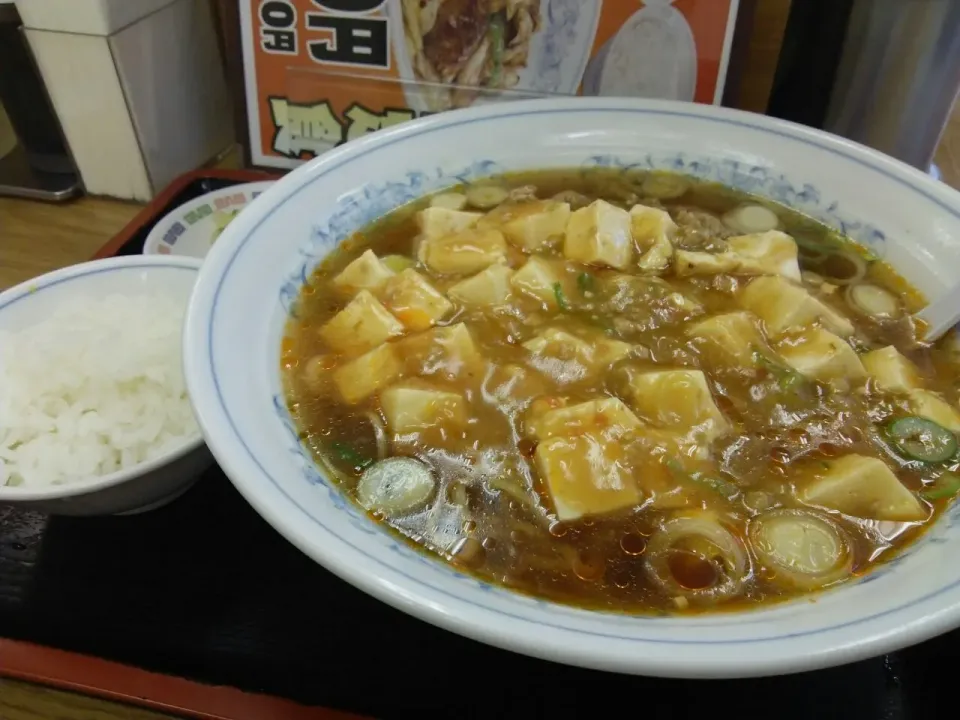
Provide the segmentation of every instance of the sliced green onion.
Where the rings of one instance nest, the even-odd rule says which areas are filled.
[[[943,462],[954,456],[958,448],[956,436],[949,430],[930,420],[917,416],[909,416],[892,421],[886,428],[886,434],[898,451],[907,458],[924,462]]]
[[[351,465],[355,470],[362,471],[373,463],[373,459],[366,457],[350,446],[341,442],[334,442],[330,444],[330,450],[342,461]]]
[[[857,310],[869,316],[884,319],[894,318],[901,313],[900,304],[896,296],[885,289],[869,283],[862,283],[849,286],[847,292],[848,302]]]
[[[391,457],[373,464],[363,472],[356,489],[357,498],[361,505],[371,511],[378,512],[390,517],[406,514],[424,505],[436,491],[436,481],[432,471],[423,463],[413,458],[401,457]]]
[[[553,285],[554,294],[558,305],[561,310],[565,311],[569,309],[569,306],[562,287],[560,283],[556,281]]]
[[[782,365],[776,362],[761,352],[755,351],[753,357],[755,363],[763,367],[775,377],[780,388],[786,391],[791,391],[795,389],[806,381],[803,375],[792,369]]]
[[[594,289],[595,282],[595,277],[589,273],[583,272],[578,276],[577,281],[578,287],[583,295],[584,294]]]
[[[779,228],[779,219],[777,215],[766,207],[755,204],[747,204],[739,207],[727,213],[721,218],[725,225],[738,232],[745,233],[762,233]]]
[[[921,497],[927,500],[932,501],[951,497],[960,492],[960,476],[953,473],[947,472],[942,475],[936,480],[932,486],[920,493]]]
[[[682,467],[680,463],[673,459],[666,460],[666,465],[671,474],[678,479],[691,481],[698,484],[703,485],[725,497],[730,498],[734,496],[739,492],[739,488],[734,484],[722,479],[699,472],[688,472]]]
[[[479,209],[486,210],[493,208],[502,203],[509,197],[509,191],[505,188],[499,185],[477,184],[466,188],[465,193],[468,204]]]
[[[848,285],[856,283],[863,279],[867,272],[867,261],[853,250],[839,249],[830,254],[818,263],[815,270],[833,284]]]

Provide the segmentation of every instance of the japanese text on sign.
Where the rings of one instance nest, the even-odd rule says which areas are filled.
[[[329,101],[325,101],[304,105],[289,102],[287,98],[270,98],[271,117],[276,130],[271,148],[278,153],[291,158],[300,157],[303,153],[318,154],[332,146],[358,138],[365,134],[416,118],[414,111],[403,108],[388,108],[378,113],[355,102],[343,112],[344,119],[340,120],[334,112]]]
[[[316,63],[352,67],[390,68],[390,50],[388,22],[387,17],[371,17],[370,14],[380,9],[387,0],[312,0],[312,4],[325,12],[309,11],[305,13],[305,28],[311,32],[305,44],[307,54]],[[262,0],[258,10],[260,47],[264,53],[298,55],[297,9],[290,0]]]

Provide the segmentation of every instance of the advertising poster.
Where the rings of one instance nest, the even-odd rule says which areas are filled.
[[[291,168],[324,151],[362,135],[427,114],[473,105],[522,98],[579,95],[661,98],[719,104],[723,92],[739,0],[240,0],[245,82],[252,164],[265,167]]]

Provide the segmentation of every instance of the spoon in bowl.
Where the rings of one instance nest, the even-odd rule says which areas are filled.
[[[960,322],[960,285],[954,285],[948,292],[916,314],[915,317],[923,322],[927,327],[927,332],[923,339],[928,342],[932,342],[938,339]]]

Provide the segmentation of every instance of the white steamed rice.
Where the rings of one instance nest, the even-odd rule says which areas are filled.
[[[71,299],[38,324],[16,332],[0,331],[0,485],[49,486],[110,473],[156,457],[200,434],[186,392],[181,366],[181,329],[186,302],[159,295],[114,295],[100,299],[88,298]]]

